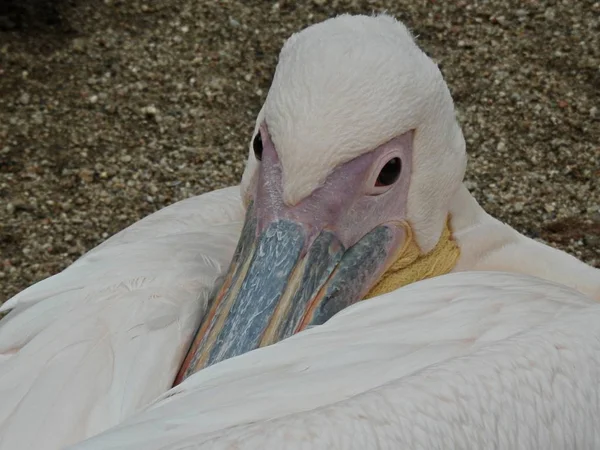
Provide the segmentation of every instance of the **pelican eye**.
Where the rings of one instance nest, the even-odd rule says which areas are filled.
[[[262,138],[260,132],[258,132],[254,138],[252,145],[253,147],[254,154],[257,160],[260,161],[262,160],[263,146]]]
[[[387,162],[383,167],[380,172],[377,178],[375,186],[378,187],[388,186],[396,182],[400,175],[402,167],[401,159],[398,157],[394,157]]]

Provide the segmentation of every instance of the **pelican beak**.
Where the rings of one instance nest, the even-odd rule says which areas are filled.
[[[373,229],[349,249],[345,248],[334,232],[326,229],[316,230],[313,225],[288,218],[275,219],[258,228],[254,206],[250,204],[240,239],[224,282],[211,301],[176,380],[176,384],[200,369],[224,360],[282,340],[310,326],[322,324],[342,309],[360,300],[374,284],[393,259],[391,254],[403,235],[403,228],[392,223],[379,226]]]

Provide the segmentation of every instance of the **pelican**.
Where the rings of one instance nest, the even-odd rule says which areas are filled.
[[[459,345],[447,355],[451,357],[476,348],[482,332],[463,337],[464,324],[486,323],[514,298],[522,300],[514,311],[537,318],[528,322],[505,318],[496,336],[499,348],[473,360],[474,373],[486,377],[487,361],[499,350],[508,365],[531,357],[541,370],[522,374],[543,381],[566,364],[589,372],[575,393],[586,396],[597,379],[593,341],[570,359],[555,358],[536,347],[540,334],[523,334],[523,342],[508,339],[552,317],[564,318],[540,331],[552,336],[552,325],[576,339],[597,337],[595,301],[600,300],[600,271],[563,252],[532,240],[485,213],[462,183],[466,165],[465,145],[450,93],[436,65],[417,46],[406,27],[387,15],[370,17],[345,15],[312,26],[294,35],[284,44],[268,96],[258,115],[241,184],[179,202],[145,218],[102,243],[59,274],[34,285],[7,301],[0,310],[9,312],[0,325],[0,449],[61,449],[115,427],[165,410],[153,401],[167,394],[163,405],[176,404],[177,395],[197,382],[200,393],[212,386],[221,393],[210,422],[199,429],[219,432],[216,425],[245,427],[258,419],[245,415],[241,422],[229,422],[219,404],[241,405],[239,396],[250,385],[235,385],[236,374],[261,372],[273,367],[263,355],[281,356],[307,343],[304,353],[318,354],[319,336],[329,333],[331,350],[322,361],[334,366],[400,375],[441,362],[454,341],[468,339],[464,347]],[[416,337],[434,339],[450,317],[447,333],[439,334],[440,346],[422,344],[436,354],[393,369],[384,361],[393,327],[407,327],[397,342],[411,342],[409,318],[400,313],[429,295],[439,295],[462,282],[460,295],[481,300],[482,308],[469,309],[475,302],[436,314],[434,302]],[[315,393],[338,389],[339,380],[324,372],[325,377],[296,377],[296,385]],[[274,367],[269,379],[253,378],[272,398],[283,398],[283,391],[267,387],[282,372]],[[341,398],[378,385],[357,384],[315,407],[332,407]],[[398,319],[368,339],[364,334],[379,327],[379,313]],[[501,378],[491,379],[491,401],[499,411]],[[421,393],[407,389],[395,401],[427,394],[426,385]],[[565,315],[571,304],[583,305],[576,319]],[[500,290],[507,284],[501,302],[493,302],[493,287]],[[291,363],[303,364],[311,358],[290,353]],[[561,414],[560,404],[551,402],[545,412]],[[587,421],[598,417],[590,398]],[[116,445],[108,433],[100,449]],[[370,342],[346,354],[349,345]],[[288,411],[303,411],[302,402],[294,396],[297,408]],[[443,395],[430,408],[442,408]],[[492,272],[513,272],[502,278]],[[426,379],[416,378],[414,389]],[[346,358],[355,355],[356,367]]]

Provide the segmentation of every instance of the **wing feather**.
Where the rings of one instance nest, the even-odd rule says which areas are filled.
[[[183,201],[161,210],[124,230],[89,252],[64,271],[25,290],[6,303],[2,309],[11,310],[0,324],[0,450],[59,449],[120,423],[169,388],[216,279],[226,269],[234,250],[243,220],[243,212],[237,188],[228,188]]]
[[[488,425],[501,424],[508,439],[517,419],[511,415],[511,405],[521,408],[519,395],[527,395],[538,409],[525,410],[533,436],[538,428],[545,437],[558,431],[537,419],[534,413],[554,414],[562,432],[573,410],[562,410],[562,400],[535,389],[540,385],[546,389],[556,369],[571,374],[570,362],[594,375],[568,385],[570,392],[590,394],[600,380],[600,362],[593,356],[600,338],[600,308],[593,300],[569,288],[524,275],[489,272],[453,273],[410,285],[389,294],[360,303],[339,313],[324,325],[307,330],[277,344],[236,357],[200,371],[161,396],[149,408],[107,432],[75,446],[71,450],[145,450],[322,448],[326,449],[415,448],[442,448],[455,441],[458,448],[472,448],[453,440],[455,430],[485,414],[490,420],[472,431],[475,440],[486,436]],[[549,352],[554,342],[570,346],[579,345],[582,337],[593,340],[582,352],[557,356]],[[580,401],[577,406],[600,417],[596,395]],[[391,438],[382,423],[404,430],[407,435]],[[512,367],[519,369],[519,375],[504,386],[504,375]],[[515,378],[529,380],[525,390],[518,391]],[[326,420],[330,412],[335,422]],[[524,448],[548,448],[536,445]]]

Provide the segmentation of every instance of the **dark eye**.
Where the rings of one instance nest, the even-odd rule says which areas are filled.
[[[402,165],[401,161],[399,157],[396,157],[389,160],[381,170],[377,178],[376,183],[377,187],[389,186],[398,180],[401,172]]]
[[[260,131],[258,132],[253,141],[253,148],[255,156],[258,161],[261,161],[262,159],[263,148],[263,144]]]

